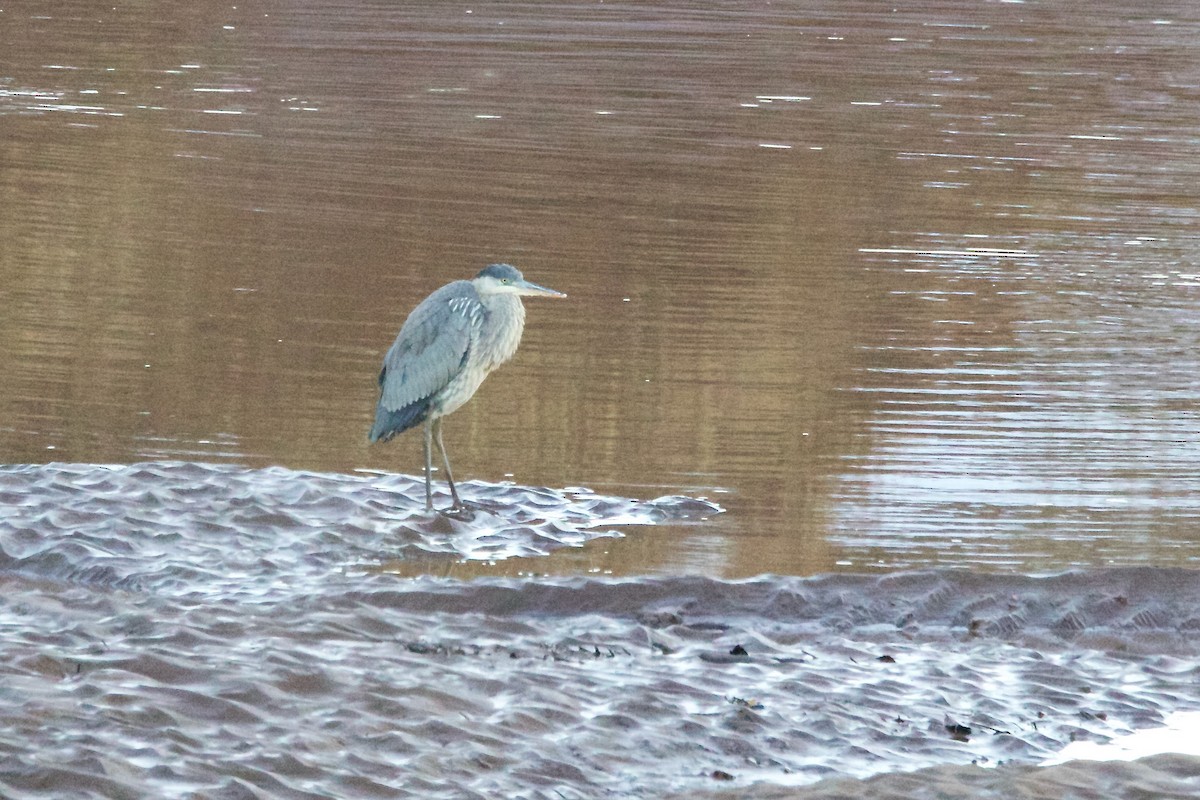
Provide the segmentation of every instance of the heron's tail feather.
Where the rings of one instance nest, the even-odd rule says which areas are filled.
[[[369,434],[369,441],[374,442],[385,442],[397,435],[421,423],[427,418],[430,408],[429,400],[420,400],[396,410],[387,409],[381,402],[377,407],[374,425]]]

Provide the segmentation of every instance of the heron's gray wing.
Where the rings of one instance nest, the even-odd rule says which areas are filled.
[[[380,406],[389,411],[397,411],[418,402],[426,401],[444,388],[462,369],[473,338],[483,320],[484,310],[474,286],[466,281],[456,281],[436,291],[419,304],[409,316],[385,358],[380,377]]]

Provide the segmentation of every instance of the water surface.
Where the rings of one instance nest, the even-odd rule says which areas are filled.
[[[1195,636],[1200,510],[1200,237],[1200,17],[1193,2],[1001,2],[351,3],[334,0],[104,4],[19,0],[0,9],[0,795],[19,797],[496,797],[799,796],[830,797],[1195,796],[1197,760],[1165,756],[1132,764],[1038,767],[1073,741],[1105,741],[1199,708]],[[471,520],[423,514],[419,435],[368,448],[379,362],[410,308],[435,287],[503,259],[570,299],[530,303],[523,348],[445,427]]]
[[[419,436],[374,449],[366,446],[378,362],[408,310],[432,288],[500,259],[571,295],[568,303],[531,302],[523,351],[446,428],[463,476],[642,497],[684,493],[716,497],[731,513],[715,528],[612,549],[604,569],[737,575],[967,563],[1022,570],[1079,564],[1196,563],[1198,386],[1197,265],[1198,17],[1190,3],[1112,4],[1097,12],[1043,5],[933,3],[887,10],[873,3],[636,5],[195,3],[184,9],[44,3],[5,8],[5,54],[0,66],[0,275],[5,313],[0,320],[0,452],[7,463],[184,460],[329,471],[420,469]]]

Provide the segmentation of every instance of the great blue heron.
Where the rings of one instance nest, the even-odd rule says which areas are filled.
[[[454,509],[462,509],[442,439],[441,419],[461,407],[471,398],[488,374],[516,354],[526,319],[521,296],[566,297],[563,293],[525,281],[520,271],[509,264],[491,264],[470,280],[456,280],[434,291],[411,312],[386,356],[379,377],[380,396],[369,441],[386,441],[424,421],[426,510],[432,510],[432,445],[435,440],[445,466]]]

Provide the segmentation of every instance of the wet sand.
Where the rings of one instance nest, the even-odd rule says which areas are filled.
[[[1078,762],[1047,768],[1008,766],[987,770],[971,767],[940,767],[916,771],[908,774],[881,776],[864,781],[834,779],[803,789],[783,789],[755,786],[753,796],[762,800],[857,800],[866,797],[882,800],[908,800],[912,798],[971,798],[975,800],[1007,800],[1014,798],[1131,798],[1193,798],[1200,795],[1200,758],[1164,754],[1130,763],[1121,762],[1101,763]],[[686,796],[704,798],[745,797],[745,790],[689,792]]]
[[[835,797],[932,797],[1195,796],[1200,767],[1196,758],[1162,756],[1127,765],[1076,763],[1044,768],[1034,766],[1074,740],[1097,740],[1159,725],[1170,711],[1200,709],[1200,572],[1151,568],[1099,569],[1036,577],[936,570],[877,576],[763,577],[740,582],[693,577],[404,578],[385,569],[386,534],[356,521],[380,514],[381,497],[419,496],[420,486],[401,476],[339,476],[195,465],[73,466],[0,468],[5,517],[0,522],[0,695],[0,795],[13,798],[618,797],[684,796]],[[648,525],[689,504],[682,498],[647,503],[494,486],[533,521],[535,499],[553,497],[534,528],[608,508]],[[398,556],[462,540],[463,530],[420,530],[417,517],[397,526]],[[523,545],[488,551],[524,553],[525,527],[487,534]]]

